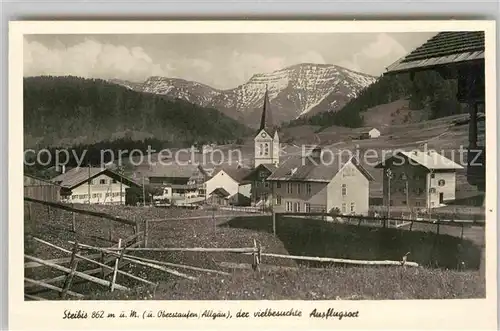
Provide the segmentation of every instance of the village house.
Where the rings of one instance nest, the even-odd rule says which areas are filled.
[[[410,208],[432,208],[440,206],[455,199],[456,185],[456,171],[464,168],[463,167],[442,155],[434,151],[401,151],[394,154],[376,166],[376,168],[383,168],[383,189],[384,205],[399,206],[407,206]]]
[[[372,130],[367,130],[362,132],[360,136],[360,139],[372,139],[380,137],[381,134],[379,130],[375,128],[370,129]]]
[[[169,202],[182,201],[205,196],[204,182],[210,178],[210,171],[205,169],[200,165],[189,164],[185,165],[172,163],[170,164],[159,164],[149,167],[142,175],[146,177],[149,185],[163,190],[163,194],[154,197],[155,200],[168,200]]]
[[[266,180],[272,182],[273,198],[273,211],[278,212],[329,212],[335,208],[339,210],[341,214],[350,214],[367,215],[369,207],[369,185],[373,178],[359,163],[355,158],[350,158],[344,162],[333,162],[329,164],[322,162],[322,149],[318,147],[312,150],[311,155],[291,157],[279,166]]]
[[[71,191],[71,194],[65,195],[61,195],[61,201],[71,203],[111,204],[125,204],[125,193],[127,188],[134,187],[142,187],[130,179],[107,168],[93,167],[75,167],[51,179],[52,182],[62,187],[67,191]]]
[[[236,205],[250,205],[251,183],[245,179],[249,173],[250,169],[237,166],[236,167],[227,165],[229,166],[223,166],[216,170],[213,176],[205,182],[205,191],[207,194],[207,202],[212,200],[210,198],[214,190],[219,197],[225,191],[229,194],[226,198],[228,199],[228,203]],[[216,190],[220,188],[225,190]]]
[[[272,202],[272,187],[270,183],[267,179],[277,168],[277,166],[273,164],[259,164],[256,168],[252,169],[250,173],[244,179],[251,182],[251,201],[252,205],[257,206],[270,206]]]

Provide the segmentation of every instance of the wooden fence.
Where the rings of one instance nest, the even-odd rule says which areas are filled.
[[[276,235],[276,222],[277,218],[287,216],[309,218],[320,218],[324,220],[331,219],[334,221],[342,221],[351,223],[354,222],[359,226],[363,223],[368,225],[379,224],[385,228],[390,227],[391,223],[398,228],[401,224],[409,226],[411,232],[414,223],[435,225],[437,234],[439,234],[440,226],[444,225],[448,226],[461,227],[462,231],[462,239],[463,237],[463,230],[465,226],[472,226],[483,227],[485,226],[485,222],[484,218],[478,219],[477,218],[469,220],[455,219],[436,219],[432,220],[420,218],[420,219],[399,218],[393,217],[390,218],[370,216],[333,214],[328,213],[316,212],[307,213],[303,212],[283,212],[279,213],[273,213],[272,218],[274,235]]]

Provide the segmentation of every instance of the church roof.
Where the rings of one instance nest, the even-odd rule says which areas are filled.
[[[267,84],[266,86],[266,90],[264,96],[264,102],[263,106],[259,131],[265,130],[268,134],[273,135],[275,133],[273,120],[272,115],[269,98]]]

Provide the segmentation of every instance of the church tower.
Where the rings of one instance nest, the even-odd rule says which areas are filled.
[[[278,131],[276,129],[272,120],[272,116],[269,99],[267,85],[265,93],[260,125],[258,132],[254,140],[255,147],[254,152],[254,168],[262,164],[270,164],[279,165],[279,157],[280,147]]]

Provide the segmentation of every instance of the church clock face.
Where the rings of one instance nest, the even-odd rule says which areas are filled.
[[[262,132],[261,137],[265,138],[266,137],[266,133],[264,132]]]

